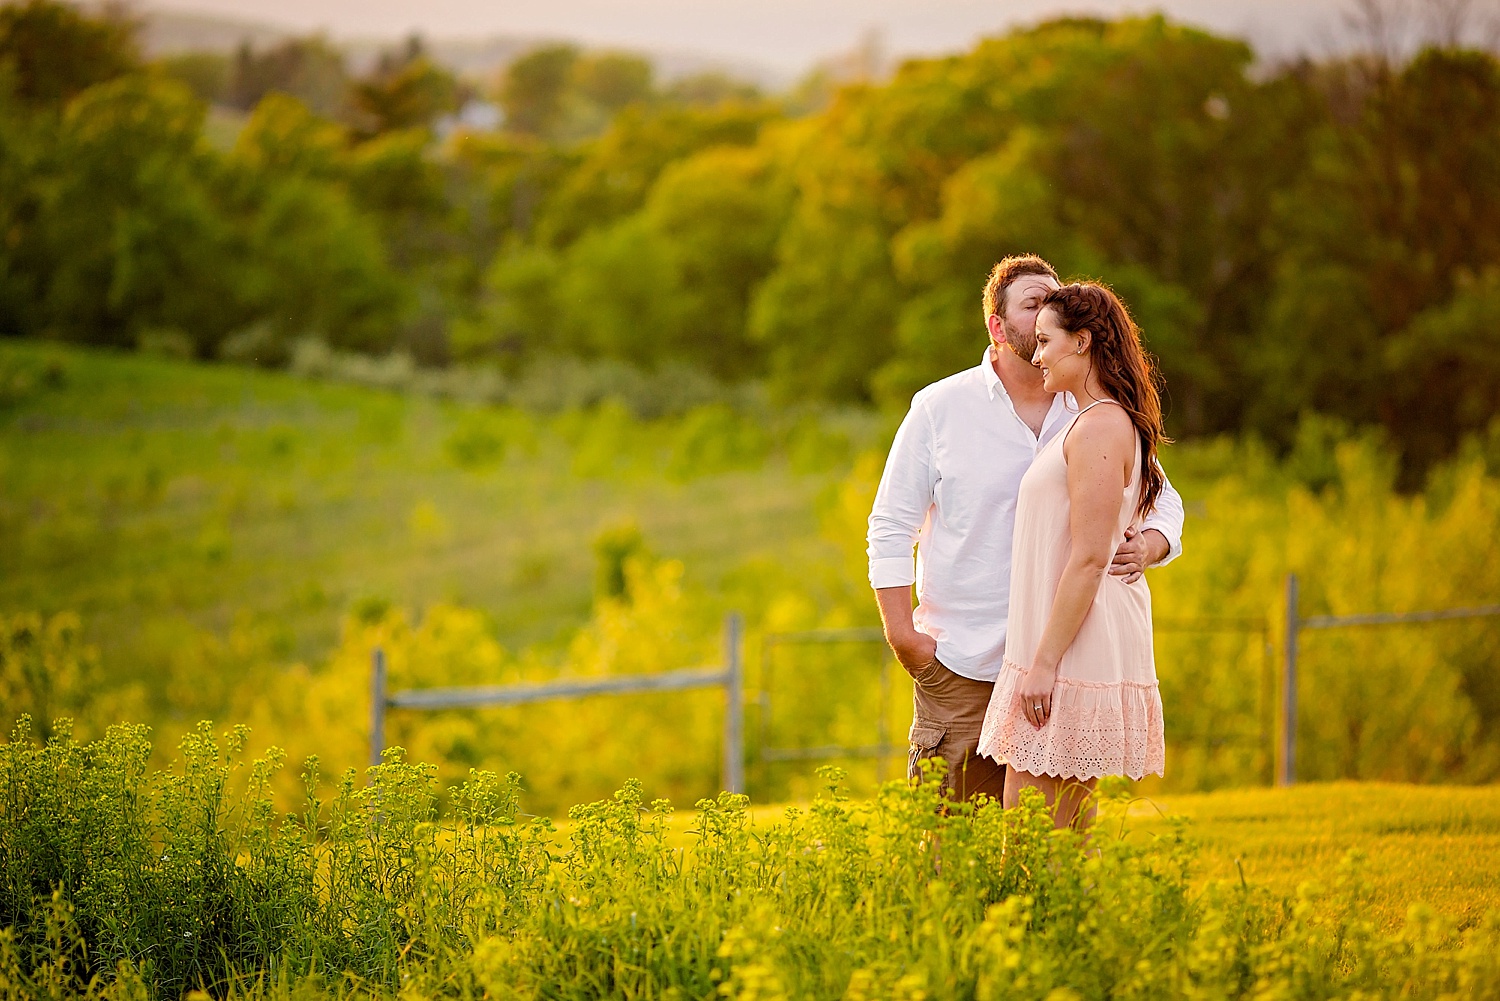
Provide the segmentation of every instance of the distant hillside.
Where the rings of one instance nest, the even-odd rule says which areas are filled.
[[[1177,21],[1250,40],[1262,56],[1275,61],[1303,53],[1316,58],[1367,43],[1369,32],[1355,27],[1361,6],[1380,11],[1381,32],[1397,48],[1406,48],[1416,35],[1443,36],[1460,19],[1467,44],[1494,45],[1500,38],[1500,5],[1461,0],[1281,0],[1103,0],[946,0],[920,3],[909,0],[758,0],[754,3],[707,3],[702,0],[632,0],[631,4],[595,0],[549,0],[545,3],[497,3],[492,0],[453,0],[424,4],[362,3],[357,0],[138,0],[141,7],[211,10],[225,16],[271,21],[304,32],[325,28],[334,38],[394,38],[414,28],[433,38],[568,38],[591,47],[614,47],[653,53],[696,53],[740,73],[743,65],[771,67],[770,73],[788,80],[798,78],[819,62],[853,47],[867,32],[877,32],[895,57],[967,50],[979,38],[1063,15],[1119,16],[1156,10]]]
[[[192,51],[231,53],[246,41],[260,49],[308,32],[266,22],[214,15],[164,10],[139,12],[141,46],[150,57]],[[521,54],[537,46],[560,40],[539,35],[489,35],[482,37],[423,37],[427,49],[437,61],[462,77],[487,80]],[[731,61],[689,51],[662,50],[642,52],[654,63],[658,76],[667,80],[709,72],[722,72],[775,90],[791,82],[783,72],[756,63]],[[400,37],[334,37],[335,43],[348,55],[352,68],[358,70],[374,61],[380,52],[400,44]]]
[[[293,36],[295,32],[265,23],[206,15],[161,11],[150,11],[139,14],[140,26],[138,38],[147,55],[158,56],[190,51],[231,52],[245,41],[256,47],[268,46]]]

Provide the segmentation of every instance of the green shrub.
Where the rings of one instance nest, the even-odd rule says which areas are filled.
[[[822,772],[827,788],[811,806],[753,825],[743,795],[701,800],[685,840],[664,800],[647,804],[634,779],[609,799],[571,809],[565,846],[548,823],[521,814],[518,778],[474,771],[440,813],[433,769],[391,749],[361,787],[351,769],[325,799],[314,758],[305,769],[306,803],[300,814],[276,817],[267,789],[280,752],[245,765],[242,728],[217,738],[206,722],[184,739],[173,771],[149,771],[146,728],[120,725],[99,741],[80,745],[62,722],[47,745],[34,745],[25,721],[0,750],[0,998],[89,995],[175,997],[192,988],[245,997],[443,996],[509,998],[688,997],[908,998],[1407,997],[1482,996],[1500,989],[1500,924],[1493,915],[1461,936],[1431,910],[1415,907],[1402,931],[1382,936],[1359,913],[1366,890],[1357,857],[1339,869],[1331,892],[1308,883],[1293,901],[1279,901],[1240,881],[1192,890],[1193,845],[1180,823],[1153,840],[1130,835],[1122,783],[1106,789],[1092,836],[1056,831],[1037,795],[1010,812],[988,804],[939,812],[937,786],[890,783],[868,802],[845,797],[836,768]]]
[[[0,410],[11,407],[47,391],[63,387],[67,381],[67,370],[62,359],[56,356],[8,354],[0,358]]]

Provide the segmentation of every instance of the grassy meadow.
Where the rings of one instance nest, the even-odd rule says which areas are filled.
[[[1185,818],[1200,849],[1198,876],[1202,881],[1241,879],[1291,899],[1307,881],[1331,885],[1340,864],[1350,852],[1359,853],[1371,893],[1361,914],[1387,929],[1400,927],[1412,905],[1427,904],[1469,928],[1500,907],[1500,791],[1493,787],[1443,787],[1366,783],[1319,783],[1283,789],[1248,789],[1156,797],[1133,805],[1124,828],[1142,837],[1163,832],[1175,817]]]
[[[368,663],[374,644],[387,646],[394,687],[536,679],[571,671],[659,670],[717,662],[721,618],[733,606],[785,627],[872,622],[873,606],[854,602],[824,522],[856,452],[878,438],[881,419],[866,413],[792,412],[737,398],[679,409],[637,387],[635,398],[552,412],[447,399],[404,387],[386,390],[240,367],[10,341],[0,343],[0,562],[0,610],[59,625],[79,666],[70,684],[11,688],[5,725],[25,710],[41,721],[68,714],[91,736],[120,718],[152,722],[168,745],[200,718],[253,722],[257,740],[344,767],[367,757]],[[544,763],[535,730],[560,730],[550,758],[588,754],[613,711],[610,700],[591,700],[583,729],[572,705],[450,714],[430,721],[397,714],[390,736],[460,777],[468,766],[518,766],[542,784],[535,806],[552,811],[617,786],[642,765],[640,753],[612,756],[603,776],[578,789],[576,766]],[[717,777],[717,693],[628,698],[624,715],[641,726],[664,714],[681,716],[681,729],[649,754],[659,762],[680,752],[686,765],[666,765],[666,792],[681,797],[707,792]],[[619,641],[649,630],[664,644],[622,656]],[[865,725],[862,704],[836,708],[849,728]],[[902,700],[889,701],[892,733],[904,730]],[[620,607],[629,562],[638,593]],[[796,593],[778,603],[773,594],[795,581]],[[15,636],[31,627],[19,617],[8,627]],[[868,649],[850,671],[868,669]]]
[[[1164,461],[1188,502],[1187,556],[1151,576],[1169,743],[1167,779],[1112,786],[1090,845],[1051,835],[1036,811],[934,814],[933,790],[883,785],[871,761],[840,762],[841,772],[757,761],[758,748],[871,743],[880,707],[898,744],[909,714],[903,676],[882,694],[875,646],[779,647],[772,679],[762,655],[768,633],[872,624],[862,534],[890,422],[872,413],[774,409],[746,392],[671,406],[619,397],[548,409],[346,369],[319,378],[27,342],[0,342],[0,646],[5,716],[36,721],[0,748],[0,997],[166,998],[196,987],[241,997],[924,997],[1461,996],[1500,991],[1500,809],[1494,675],[1500,632],[1490,620],[1306,636],[1298,752],[1305,786],[1257,790],[1271,772],[1282,577],[1302,575],[1305,614],[1453,607],[1500,597],[1500,570],[1475,541],[1500,530],[1500,481],[1483,440],[1407,494],[1379,440],[1313,421],[1285,457],[1246,439],[1173,447]],[[434,714],[391,713],[387,763],[366,774],[369,650],[383,647],[396,689],[643,672],[717,662],[723,614],[745,613],[750,798],[718,796],[720,695],[671,693]],[[1216,631],[1223,618],[1259,623],[1244,632]]]
[[[1428,906],[1452,919],[1459,928],[1471,928],[1500,907],[1500,788],[1433,786],[1342,782],[1145,796],[1131,800],[1100,828],[1102,836],[1147,843],[1163,839],[1181,823],[1195,850],[1192,885],[1199,892],[1214,882],[1244,883],[1291,900],[1306,883],[1331,889],[1341,866],[1352,854],[1368,893],[1361,903],[1361,915],[1388,932],[1402,927],[1413,905]],[[684,849],[694,843],[696,819],[680,813],[673,818],[670,846]],[[784,816],[786,805],[752,805],[751,816],[756,826],[770,827]],[[569,824],[560,820],[554,849],[567,852]]]
[[[767,633],[876,624],[864,572],[864,526],[891,422],[872,412],[774,408],[750,391],[701,390],[673,401],[674,381],[606,371],[605,391],[571,392],[579,372],[547,377],[566,407],[527,405],[525,387],[422,383],[429,375],[323,365],[320,377],[24,342],[0,341],[0,610],[8,659],[6,719],[73,717],[81,737],[122,719],[152,723],[163,747],[204,718],[251,724],[257,747],[280,746],[294,763],[316,753],[331,774],[367,761],[369,651],[385,648],[394,689],[664,670],[718,662],[723,615],[733,608],[745,615],[750,791],[758,802],[805,798],[817,788],[810,766],[756,764],[759,746],[872,745],[881,719],[896,745],[909,721],[909,684],[900,671],[882,692],[879,645],[781,647],[766,661],[761,640]],[[1284,458],[1251,441],[1209,440],[1170,448],[1164,461],[1188,504],[1185,558],[1150,574],[1171,761],[1168,778],[1142,784],[1147,795],[1267,784],[1273,771],[1284,574],[1302,576],[1303,615],[1454,607],[1500,601],[1500,569],[1474,541],[1500,530],[1500,449],[1479,441],[1413,495],[1395,490],[1396,466],[1378,438],[1310,420]],[[1305,635],[1298,737],[1302,779],[1485,782],[1500,774],[1500,629],[1494,619]],[[532,810],[555,815],[640,777],[650,793],[683,802],[713,793],[719,780],[720,695],[707,691],[432,714],[392,713],[387,737],[458,783],[470,768],[520,771]],[[872,793],[882,773],[871,761],[844,761],[852,789]],[[299,795],[295,780],[281,779],[283,803]]]
[[[0,608],[78,612],[111,675],[143,681],[154,711],[172,703],[167,686],[198,683],[191,649],[239,633],[287,660],[321,658],[336,644],[342,615],[388,605],[418,609],[442,602],[482,608],[494,635],[510,647],[554,641],[587,620],[596,594],[596,537],[634,525],[648,550],[688,566],[690,582],[713,589],[747,560],[772,559],[791,565],[826,561],[830,545],[819,533],[816,499],[838,479],[851,447],[847,434],[759,424],[742,435],[743,447],[712,440],[728,422],[731,437],[747,420],[708,409],[693,421],[644,421],[617,407],[547,416],[308,380],[246,368],[0,341],[0,380],[10,379],[9,399],[0,397],[0,554]],[[815,459],[792,467],[778,431]]]

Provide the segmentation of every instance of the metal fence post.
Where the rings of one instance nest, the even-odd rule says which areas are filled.
[[[378,646],[373,649],[372,660],[371,713],[370,766],[380,765],[385,744],[384,728],[387,703],[386,668],[385,656],[382,648]]]
[[[742,618],[738,612],[732,612],[726,617],[724,639],[726,706],[724,729],[723,786],[725,790],[734,793],[744,793],[743,711]]]
[[[1295,755],[1297,720],[1297,674],[1298,636],[1300,629],[1298,577],[1294,574],[1288,574],[1286,581],[1286,621],[1281,762],[1279,785],[1289,786],[1295,783]]]
[[[1276,729],[1276,685],[1275,656],[1271,622],[1267,619],[1262,625],[1260,636],[1261,676],[1261,689],[1259,702],[1258,745],[1262,752],[1266,754],[1262,775],[1268,786],[1275,787],[1279,780],[1277,772],[1278,736]]]

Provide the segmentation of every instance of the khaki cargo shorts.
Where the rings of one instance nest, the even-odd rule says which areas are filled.
[[[983,794],[998,802],[1003,796],[1005,765],[977,754],[977,744],[994,683],[974,680],[957,675],[939,662],[935,661],[915,675],[913,721],[909,736],[908,778],[919,782],[923,776],[923,762],[941,757],[948,765],[944,786],[945,793],[954,800],[967,800]]]

